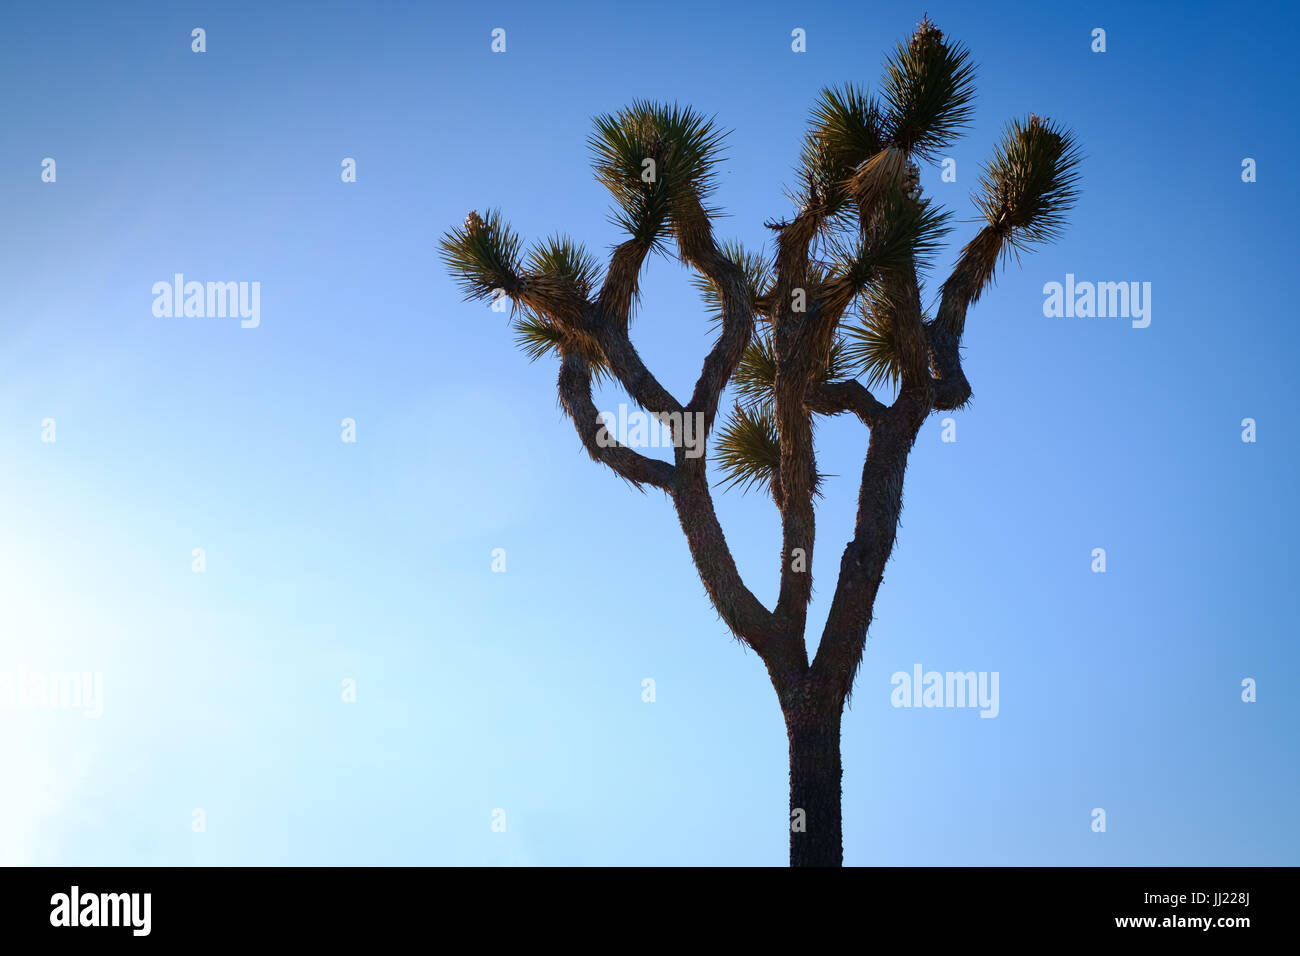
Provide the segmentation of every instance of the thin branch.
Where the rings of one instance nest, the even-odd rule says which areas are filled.
[[[634,238],[625,241],[614,249],[604,280],[596,301],[597,312],[607,321],[619,326],[626,332],[629,324],[631,311],[639,293],[639,275],[651,247],[649,243]]]
[[[721,330],[714,346],[706,357],[688,406],[688,412],[704,413],[704,435],[711,431],[721,396],[742,358],[754,332],[754,305],[751,300],[744,268],[726,257],[714,241],[706,213],[697,199],[684,210],[684,218],[690,220],[686,227],[677,229],[681,258],[712,282],[717,292],[722,319]]]
[[[648,484],[671,493],[677,477],[673,465],[661,460],[648,457],[609,438],[602,440],[602,430],[608,435],[593,401],[591,393],[591,369],[585,358],[577,351],[565,349],[563,353],[558,384],[561,405],[572,420],[579,437],[592,459],[608,466],[617,474],[637,487]]]
[[[806,404],[813,411],[819,414],[834,415],[851,411],[870,428],[878,427],[890,410],[872,395],[857,379],[844,381],[825,383],[811,387],[807,393]]]

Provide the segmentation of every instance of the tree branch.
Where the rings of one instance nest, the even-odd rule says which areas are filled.
[[[938,410],[952,410],[963,406],[971,398],[971,387],[964,373],[960,357],[960,343],[969,306],[991,279],[1001,248],[1001,240],[992,229],[985,228],[964,250],[953,272],[943,285],[940,306],[936,318],[924,327],[931,374],[932,407]]]
[[[924,396],[905,392],[872,431],[861,479],[854,535],[843,552],[838,582],[819,647],[811,667],[810,684],[836,706],[847,698],[860,663],[876,597],[896,536],[902,505],[903,482],[909,453],[928,410]]]
[[[593,307],[587,309],[584,318],[585,330],[595,341],[605,356],[611,370],[630,396],[644,409],[653,413],[682,412],[682,406],[657,380],[647,369],[629,338],[628,332],[631,306],[636,298],[640,272],[649,249],[648,243],[635,239],[630,239],[619,245],[613,253],[602,288]]]
[[[697,572],[716,610],[735,636],[752,647],[764,661],[776,682],[804,672],[808,665],[801,633],[790,633],[743,583],[716,515],[703,465],[681,473],[673,492],[680,523],[687,540]]]
[[[886,292],[892,304],[889,314],[894,340],[897,345],[901,386],[904,389],[928,386],[929,376],[928,351],[917,276],[914,266],[909,266],[905,271],[888,274],[884,281]]]
[[[650,250],[650,244],[637,239],[628,239],[614,249],[596,303],[597,311],[604,321],[619,326],[626,332],[630,321],[631,310],[639,292],[639,273]]]
[[[810,412],[805,406],[805,395],[819,368],[818,357],[811,354],[808,346],[816,313],[809,286],[809,262],[811,245],[821,221],[817,212],[807,210],[779,230],[775,282],[773,293],[775,374],[773,394],[780,453],[778,505],[782,515],[782,547],[780,585],[776,616],[802,636],[812,591],[812,563],[815,534],[815,514],[812,500],[816,482],[816,465]],[[794,310],[796,292],[801,291],[805,309],[813,308],[813,314]],[[803,552],[796,570],[795,550]]]
[[[811,387],[807,393],[806,404],[813,411],[820,414],[833,415],[851,411],[868,427],[874,428],[883,420],[889,408],[879,401],[856,379],[844,381],[825,383]]]
[[[972,391],[961,364],[958,337],[953,334],[937,319],[925,325],[925,333],[931,368],[934,374],[930,382],[933,408],[937,410],[955,410],[965,405],[970,399]]]
[[[704,413],[704,435],[711,431],[721,395],[741,360],[753,334],[754,326],[754,305],[751,301],[743,269],[720,252],[708,231],[695,230],[678,235],[682,258],[713,283],[718,293],[721,309],[722,327],[715,345],[706,357],[688,406],[688,411]]]
[[[646,483],[671,493],[676,479],[674,466],[664,461],[645,456],[634,450],[616,442],[612,444],[602,443],[600,436],[604,426],[592,399],[590,366],[578,352],[566,349],[562,353],[558,387],[561,405],[572,420],[580,439],[592,459],[608,466],[618,475],[639,488]]]

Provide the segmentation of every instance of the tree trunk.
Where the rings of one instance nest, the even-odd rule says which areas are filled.
[[[817,708],[803,707],[786,712],[790,766],[790,866],[838,867],[842,865],[842,838],[840,725],[841,711],[822,706]]]

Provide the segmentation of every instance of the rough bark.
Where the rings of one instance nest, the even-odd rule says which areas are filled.
[[[785,704],[785,715],[789,747],[790,803],[790,865],[797,867],[838,867],[842,865],[842,769],[840,743],[842,707],[840,703],[819,701],[812,694]]]

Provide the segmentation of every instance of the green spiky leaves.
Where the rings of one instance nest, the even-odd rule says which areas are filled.
[[[743,492],[758,488],[766,491],[777,500],[780,470],[780,444],[774,409],[765,405],[748,406],[737,404],[720,430],[715,446],[714,459],[723,474],[721,484],[725,489],[738,488]],[[814,496],[821,497],[820,486],[827,476],[819,472],[814,476],[812,491]]]
[[[1034,244],[1055,241],[1063,231],[1067,214],[1077,198],[1081,157],[1071,131],[1032,114],[1026,121],[1011,121],[983,172],[977,192],[972,197],[988,225],[967,244],[948,283],[963,289],[968,301],[974,304],[992,281],[1000,262],[1010,253],[1021,251]],[[949,331],[960,335],[960,323]]]
[[[766,490],[775,497],[780,465],[780,442],[776,423],[774,393],[777,365],[771,331],[764,329],[757,332],[747,347],[730,382],[737,392],[738,399],[727,421],[721,425],[714,447],[714,459],[722,473],[722,486],[747,491],[757,487]],[[834,342],[820,376],[820,381],[829,382],[843,379],[849,371],[840,342]],[[823,477],[818,474],[813,493]]]
[[[927,267],[941,246],[949,229],[950,214],[936,208],[928,201],[917,202],[903,195],[897,187],[892,187],[878,203],[870,228],[850,241],[840,237],[832,237],[828,242],[830,271],[816,293],[823,306],[838,313],[846,309],[857,296],[889,275],[902,275]]]
[[[901,358],[890,318],[892,305],[881,287],[872,285],[865,290],[859,301],[860,308],[857,320],[843,328],[842,363],[856,375],[866,375],[869,387],[885,384],[897,386],[901,377]]]
[[[968,50],[961,45],[949,43],[934,24],[924,18],[906,46],[900,44],[886,65],[884,95],[888,110],[886,121],[887,134],[893,145],[907,153],[927,160],[956,137],[969,122],[973,114],[974,68]]]
[[[594,134],[589,138],[596,178],[610,191],[619,209],[614,218],[632,237],[650,248],[658,248],[671,221],[689,218],[694,202],[702,204],[716,185],[716,166],[724,133],[699,113],[688,107],[640,101],[621,111],[596,117]]]
[[[749,408],[772,406],[776,372],[776,358],[770,333],[760,332],[755,334],[746,348],[731,380],[739,396],[738,405]]]
[[[511,291],[519,285],[519,263],[520,239],[503,220],[499,211],[490,209],[483,217],[471,210],[463,225],[446,232],[440,242],[442,258],[468,300],[492,297],[497,289]]]
[[[586,300],[599,279],[599,268],[595,258],[581,245],[566,237],[557,235],[535,245],[530,251],[526,261],[525,296],[530,303],[522,307],[512,321],[517,345],[533,360],[568,349],[581,353],[599,381],[607,370],[604,356],[592,338],[580,330],[580,317],[573,312],[575,305]]]
[[[1008,126],[991,159],[985,167],[974,201],[990,225],[1014,246],[1052,241],[1060,236],[1065,223],[1065,215],[1076,200],[1081,156],[1070,131],[1048,120],[1032,115],[1024,121],[1013,120]]]
[[[912,268],[923,269],[928,267],[942,246],[950,228],[951,214],[926,201],[912,201],[896,187],[889,190],[882,199],[870,231],[850,245],[842,241],[830,244],[834,275],[846,277],[851,281],[856,291],[865,287],[880,272],[902,272]]]
[[[776,374],[776,357],[770,332],[757,332],[746,348],[731,380],[738,396],[738,404],[747,408],[772,407]],[[837,340],[832,345],[819,381],[827,383],[839,380],[848,375],[850,370],[841,344]]]
[[[597,261],[582,245],[565,236],[557,235],[535,245],[531,250],[525,265],[528,273],[533,276],[548,276],[572,281],[576,291],[583,299],[589,296],[599,277],[600,271]]]
[[[596,259],[582,246],[563,236],[553,236],[531,248],[523,265],[519,264],[521,241],[494,209],[485,214],[469,213],[463,226],[445,233],[440,245],[444,261],[469,300],[488,298],[498,301],[507,295],[511,301],[511,324],[518,346],[533,360],[571,348],[582,354],[598,378],[606,371],[606,360],[595,342],[581,330],[581,307],[600,277]]]
[[[576,335],[562,328],[546,316],[523,309],[510,323],[518,346],[533,362],[551,354],[559,356],[563,350],[578,351],[586,361],[596,382],[602,381],[609,372],[607,362],[599,347],[586,336]]]
[[[936,158],[972,118],[974,68],[966,48],[950,42],[927,18],[886,63],[884,83],[872,93],[854,84],[823,89],[813,107],[801,155],[796,216],[767,224],[779,234],[773,255],[751,253],[737,243],[715,243],[707,202],[715,189],[723,132],[694,108],[644,101],[596,118],[589,142],[596,177],[614,197],[613,218],[631,237],[617,245],[604,270],[581,246],[557,236],[527,251],[496,211],[474,214],[442,238],[442,256],[468,298],[509,298],[515,338],[528,357],[580,356],[597,377],[610,372],[602,349],[626,333],[646,256],[674,240],[683,261],[700,274],[693,280],[716,324],[722,319],[719,286],[742,304],[737,273],[719,261],[719,253],[740,270],[757,325],[727,384],[738,401],[728,420],[719,423],[714,456],[728,486],[766,487],[784,509],[775,389],[779,368],[784,400],[804,407],[780,409],[783,422],[795,414],[837,414],[851,394],[857,414],[872,427],[885,420],[884,406],[855,387],[824,388],[849,377],[896,389],[929,384],[949,409],[970,395],[958,360],[966,313],[1009,253],[1059,237],[1078,190],[1079,153],[1071,132],[1037,116],[1011,123],[983,172],[974,200],[987,224],[966,245],[943,288],[936,318],[928,323],[921,306],[921,276],[944,243],[950,217],[922,195],[920,163]],[[733,361],[738,343],[729,340],[706,361],[705,392],[711,404],[720,392],[718,355]]]
[[[530,313],[522,313],[511,322],[517,344],[530,360],[535,361],[549,354],[558,354],[565,339],[562,331],[544,318]]]
[[[823,89],[814,107],[801,158],[801,172],[809,191],[809,201],[820,206],[826,216],[833,217],[842,213],[850,197],[849,182],[858,168],[882,148],[881,110],[864,88],[847,84],[842,87]]]
[[[770,408],[762,407],[748,408],[737,405],[723,426],[715,443],[715,458],[723,472],[723,487],[737,487],[746,492],[755,486],[771,490],[780,466],[780,447],[774,414]]]

